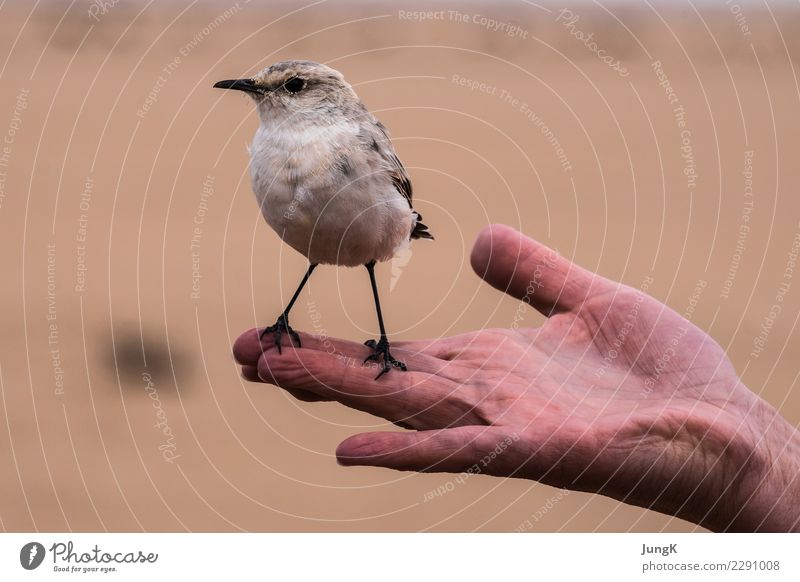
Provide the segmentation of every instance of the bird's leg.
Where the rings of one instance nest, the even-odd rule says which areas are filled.
[[[383,366],[381,372],[377,375],[376,380],[394,367],[406,371],[407,369],[404,363],[393,358],[389,350],[389,343],[386,334],[382,316],[377,286],[374,272],[375,260],[365,265],[369,273],[377,314],[380,331],[380,338],[377,342],[372,339],[366,341],[365,345],[373,349],[373,353],[368,356],[363,362],[372,361],[378,362],[383,359]]]
[[[288,320],[289,313],[317,264],[310,264],[307,271],[290,301],[285,309],[279,317],[274,325],[265,328],[260,335],[261,341],[267,333],[272,333],[274,337],[274,341],[279,353],[281,353],[281,336],[285,331],[289,336],[296,341],[298,347],[302,347],[299,336],[289,325]]]

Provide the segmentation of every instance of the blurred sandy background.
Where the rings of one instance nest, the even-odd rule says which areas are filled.
[[[233,340],[243,329],[272,322],[304,271],[305,259],[284,245],[260,218],[250,190],[246,147],[258,122],[247,97],[211,89],[216,80],[248,75],[282,58],[312,58],[340,69],[390,131],[415,184],[415,203],[438,238],[434,244],[416,243],[408,265],[379,268],[387,325],[395,338],[433,337],[512,323],[518,304],[485,286],[472,273],[466,260],[475,234],[488,222],[506,222],[555,247],[582,265],[635,286],[652,276],[651,294],[684,313],[695,286],[706,283],[692,319],[726,347],[748,386],[778,407],[794,423],[800,421],[797,360],[800,281],[783,279],[793,242],[800,232],[798,74],[800,13],[783,5],[655,3],[634,9],[622,4],[461,3],[457,5],[352,2],[121,2],[5,2],[0,9],[0,234],[4,258],[0,310],[0,525],[6,530],[512,531],[529,519],[535,531],[686,531],[698,528],[680,520],[583,493],[564,494],[534,482],[477,476],[454,486],[452,474],[423,475],[337,466],[333,454],[337,442],[358,431],[391,425],[335,404],[301,404],[271,386],[243,383],[229,352]],[[357,340],[373,336],[376,325],[365,271],[320,268],[291,316],[295,328]],[[616,66],[607,65],[578,37],[589,34]],[[422,22],[408,12],[444,9],[443,18]],[[766,317],[768,331],[763,352],[752,353]],[[538,325],[542,318],[528,310],[523,324]],[[769,315],[778,294],[784,298],[777,318]],[[424,501],[437,487],[446,494]]]

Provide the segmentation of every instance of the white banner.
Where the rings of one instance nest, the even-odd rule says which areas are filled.
[[[222,577],[227,580],[331,580],[362,581],[455,580],[461,581],[566,579],[573,580],[671,580],[800,581],[797,550],[800,537],[790,534],[407,534],[91,534],[33,533],[0,535],[0,581],[45,580],[193,580],[192,574],[207,580]]]

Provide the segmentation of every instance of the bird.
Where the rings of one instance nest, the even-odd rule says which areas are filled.
[[[374,267],[408,248],[411,240],[435,238],[412,205],[412,185],[408,173],[395,152],[388,130],[366,107],[340,72],[324,64],[305,60],[289,60],[275,63],[251,77],[218,81],[213,87],[244,92],[255,102],[260,122],[249,150],[252,188],[265,220],[284,242],[308,258],[309,265],[296,291],[275,323],[261,331],[261,340],[270,333],[280,354],[282,334],[286,334],[300,346],[300,336],[289,326],[289,313],[318,264],[351,267],[364,266],[368,272],[381,336],[364,342],[372,350],[363,362],[375,362],[380,368],[376,381],[392,369],[407,371],[406,365],[392,356],[381,309]]]

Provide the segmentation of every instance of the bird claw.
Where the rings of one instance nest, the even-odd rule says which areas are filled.
[[[280,355],[282,353],[281,348],[281,338],[283,333],[286,332],[292,340],[296,341],[297,347],[301,347],[301,343],[299,335],[288,325],[288,318],[282,315],[278,319],[274,325],[265,328],[260,335],[260,340],[263,341],[264,336],[270,333],[273,334],[275,345]]]
[[[397,368],[403,371],[407,371],[406,365],[392,356],[389,350],[389,344],[387,339],[383,338],[376,342],[374,339],[366,340],[365,345],[374,351],[365,358],[364,363],[372,361],[378,363],[382,358],[383,362],[382,368],[375,380],[379,379],[393,368]]]

